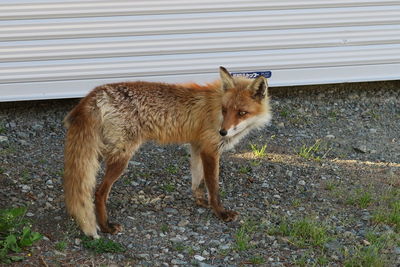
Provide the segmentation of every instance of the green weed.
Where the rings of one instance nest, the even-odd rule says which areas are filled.
[[[253,154],[256,158],[262,158],[266,157],[267,154],[266,153],[267,144],[263,145],[262,147],[258,148],[258,146],[254,144],[250,144],[251,149]]]
[[[393,226],[396,232],[400,232],[400,189],[395,189],[397,190],[392,190],[385,196],[383,197],[385,198],[382,204],[378,210],[373,214],[373,221],[377,222],[378,223],[385,223]]]
[[[177,174],[179,169],[178,168],[177,166],[173,165],[169,166],[165,169],[171,174]]]
[[[82,238],[82,243],[83,247],[92,251],[99,254],[102,253],[118,253],[123,252],[126,250],[124,246],[116,242],[104,238],[96,239],[92,239],[85,236],[85,237]]]
[[[364,246],[359,245],[354,247],[352,251],[345,251],[344,256],[345,256],[344,267],[361,267],[368,266],[375,267],[392,266],[384,251],[387,251],[391,246],[395,246],[399,236],[395,234],[385,234],[370,232],[366,234],[366,239],[369,243],[368,245]]]
[[[284,219],[275,227],[269,230],[268,233],[271,235],[281,235],[287,237],[292,244],[301,248],[311,247],[309,246],[323,248],[323,245],[332,238],[329,236],[327,227],[323,225],[313,221],[309,219],[302,219],[293,221],[289,221],[286,219]]]
[[[175,191],[175,185],[171,183],[167,183],[169,184],[164,184],[163,186],[163,190],[165,190],[167,192],[171,193]]]
[[[14,255],[10,255],[10,253],[20,253],[26,248],[31,246],[42,238],[42,235],[38,233],[31,230],[31,225],[24,218],[27,209],[24,207],[18,207],[20,208],[15,208],[0,210],[0,262],[6,263],[10,263],[14,261],[18,261],[23,260],[23,256]]]
[[[257,255],[252,257],[249,260],[251,264],[264,264],[265,262],[265,258],[261,256]]]
[[[62,251],[66,249],[68,244],[67,243],[66,241],[60,241],[55,244],[55,248],[59,251]]]
[[[300,148],[298,154],[301,157],[308,160],[308,159],[319,160],[321,159],[321,157],[316,155],[320,150],[321,142],[322,141],[318,139],[312,146],[306,146],[304,143]]]
[[[250,248],[251,248],[250,242],[252,239],[252,234],[256,231],[257,227],[257,223],[251,220],[246,220],[241,226],[238,230],[235,235],[235,242],[236,240],[235,248],[239,251],[244,251]]]
[[[239,168],[239,172],[243,174],[247,174],[251,172],[251,167],[247,166],[242,166]]]
[[[355,205],[361,208],[362,209],[364,209],[371,205],[373,202],[374,201],[372,193],[368,191],[364,191],[360,189],[361,190],[356,190],[353,196],[351,196],[347,199],[346,203],[351,205]]]

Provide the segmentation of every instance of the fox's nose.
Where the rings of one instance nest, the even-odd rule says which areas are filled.
[[[226,136],[227,135],[227,131],[225,129],[221,129],[219,132],[221,136]]]

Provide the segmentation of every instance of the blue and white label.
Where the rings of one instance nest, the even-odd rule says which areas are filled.
[[[232,72],[231,75],[235,77],[243,77],[253,79],[259,77],[257,76],[262,76],[266,78],[270,78],[272,75],[271,71],[263,71],[261,72]]]

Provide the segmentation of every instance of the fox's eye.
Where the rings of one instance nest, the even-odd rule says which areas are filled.
[[[238,114],[239,116],[243,116],[247,114],[249,112],[243,111],[239,111]]]
[[[224,107],[222,110],[223,115],[224,114],[228,113],[227,112],[227,111]]]

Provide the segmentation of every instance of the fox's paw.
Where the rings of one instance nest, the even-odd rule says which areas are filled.
[[[234,221],[236,220],[239,214],[240,213],[233,211],[229,210],[225,210],[221,212],[219,212],[218,217],[220,217],[223,221],[227,222]]]
[[[204,198],[196,198],[195,200],[197,205],[205,208],[209,208],[210,206],[208,200]]]
[[[101,231],[107,233],[113,234],[117,234],[117,233],[122,231],[123,229],[122,225],[121,225],[117,223],[107,223],[107,225],[105,226],[100,226]]]

